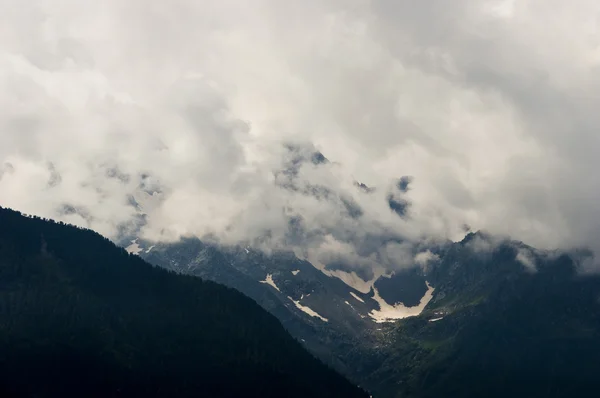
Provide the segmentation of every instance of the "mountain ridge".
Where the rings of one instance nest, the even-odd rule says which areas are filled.
[[[21,214],[0,207],[0,341],[0,391],[7,396],[163,396],[196,396],[204,394],[215,396],[314,396],[333,397],[342,395],[359,397],[368,396],[313,357],[285,332],[278,320],[255,303],[235,290],[191,276],[180,275],[152,266],[92,231]]]

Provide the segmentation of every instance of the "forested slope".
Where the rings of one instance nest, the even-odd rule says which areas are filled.
[[[148,264],[93,232],[37,218],[26,217],[15,211],[0,208],[0,396],[48,397],[61,396],[112,397],[151,396],[188,397],[215,396],[306,397],[362,397],[367,395],[311,356],[285,331],[277,320],[248,298],[229,288],[191,276],[178,275]]]

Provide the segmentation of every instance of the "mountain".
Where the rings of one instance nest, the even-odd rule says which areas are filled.
[[[557,397],[596,396],[600,386],[598,377],[600,350],[600,275],[581,275],[576,255],[539,252],[519,242],[490,243],[489,238],[481,234],[470,234],[464,240],[449,247],[428,277],[436,289],[425,311],[417,317],[404,319],[387,327],[385,350],[389,355],[374,373],[365,376],[362,381],[381,397]],[[476,247],[485,241],[491,246],[482,251]]]
[[[188,237],[176,243],[156,243],[139,239],[146,207],[159,197],[156,190],[151,189],[137,200],[141,219],[124,234],[120,244],[151,263],[182,274],[190,274],[227,285],[247,295],[278,318],[286,329],[316,356],[378,397],[481,396],[513,396],[543,394],[550,396],[568,396],[574,391],[583,393],[594,381],[586,370],[594,365],[589,358],[596,353],[598,299],[600,288],[596,275],[582,276],[578,266],[582,253],[558,253],[542,252],[521,243],[483,233],[470,233],[460,242],[423,240],[420,244],[404,242],[404,237],[383,230],[374,235],[352,235],[352,227],[339,239],[378,265],[360,268],[338,259],[326,264],[305,261],[291,252],[280,251],[267,254],[250,246],[225,246]],[[322,154],[311,149],[290,146],[288,160],[283,169],[274,173],[275,184],[281,189],[329,203],[348,220],[360,220],[366,213],[349,192],[342,192],[309,180],[301,172],[305,166],[313,170],[325,169],[330,163]],[[406,219],[411,218],[411,204],[406,195],[412,184],[411,177],[400,177],[392,187],[371,187],[357,181],[354,188],[362,195],[383,190],[391,218]],[[310,240],[336,234],[335,228],[310,233],[303,223],[301,212],[289,211],[285,245],[291,248],[310,245]],[[385,261],[390,256],[413,257],[415,264],[404,264],[399,270]],[[576,360],[571,351],[582,359],[579,365],[566,369],[564,364]],[[477,381],[469,380],[470,374],[477,375]],[[569,377],[554,377],[557,371]],[[554,346],[563,350],[553,355]],[[555,336],[571,336],[564,341]],[[408,256],[403,248],[411,246]]]
[[[279,252],[266,253],[252,248],[235,246],[229,247],[204,242],[196,238],[186,238],[174,243],[157,243],[136,239],[126,248],[151,263],[179,273],[192,275],[224,284],[237,290],[252,298],[281,321],[284,327],[312,353],[356,383],[370,390],[371,374],[377,371],[390,353],[381,347],[387,342],[387,323],[399,318],[419,315],[431,297],[433,289],[428,283],[424,273],[415,268],[371,280],[371,285],[357,276],[340,270],[333,272],[319,269],[309,262],[298,258],[293,253]],[[336,276],[344,277],[345,282]],[[373,386],[380,387],[376,381]]]
[[[256,248],[245,245],[225,246],[212,242],[210,236],[204,238],[188,237],[173,243],[146,241],[140,238],[147,221],[147,215],[162,201],[162,188],[145,177],[130,203],[138,214],[134,220],[121,226],[121,232],[115,241],[133,254],[137,254],[150,263],[178,273],[197,276],[229,286],[250,297],[279,319],[285,328],[312,353],[340,372],[356,381],[382,361],[382,353],[378,348],[382,327],[380,322],[420,313],[431,296],[431,289],[422,273],[417,269],[381,276],[384,270],[373,270],[347,263],[339,259],[317,266],[296,256],[293,251],[277,251],[267,254]],[[364,217],[364,212],[350,192],[339,192],[331,187],[307,179],[305,169],[325,171],[332,164],[324,155],[313,148],[290,144],[286,146],[283,167],[273,173],[276,188],[305,197],[329,203],[341,216],[354,220]],[[322,240],[324,235],[336,232],[324,230],[316,233],[307,230],[300,211],[288,206],[285,211],[287,223],[284,246],[293,247],[306,246],[310,239]],[[380,249],[387,244],[402,244],[401,238],[386,230],[381,233],[346,237],[350,246],[357,238],[362,244],[361,252],[364,257],[380,257]],[[409,188],[411,178],[401,177],[387,199],[391,217],[403,216],[395,206],[410,207],[403,195]],[[356,181],[354,188],[358,194],[371,194],[376,189]],[[268,240],[268,233],[263,237]]]
[[[460,242],[442,244],[432,249],[437,257],[424,269],[417,267],[374,279],[366,293],[300,259],[289,253],[272,253],[268,255],[248,247],[225,247],[203,243],[197,239],[185,239],[177,243],[154,245],[138,240],[133,245],[138,253],[149,261],[180,273],[187,273],[222,282],[247,294],[280,319],[283,325],[311,351],[380,398],[394,397],[554,397],[586,396],[600,385],[595,376],[600,356],[600,276],[579,273],[577,254],[540,252],[522,243],[493,237],[483,233],[470,233]]]
[[[269,397],[366,397],[365,393],[316,359],[285,331],[277,319],[251,300],[234,290],[196,277],[180,275],[152,266],[93,232],[0,208],[0,396],[33,397],[64,397],[68,396],[109,397],[155,396],[192,397],[202,396],[227,397],[254,396]]]
[[[285,328],[314,354],[337,369],[349,375],[355,372],[357,364],[347,364],[339,360],[337,353],[375,343],[376,324],[370,316],[370,312],[377,309],[377,304],[369,295],[356,290],[339,279],[325,274],[308,262],[299,259],[292,253],[279,252],[268,254],[246,247],[226,247],[205,243],[196,238],[187,238],[175,243],[154,243],[138,240],[127,248],[149,262],[178,273],[192,275],[227,285],[249,296],[279,319]]]

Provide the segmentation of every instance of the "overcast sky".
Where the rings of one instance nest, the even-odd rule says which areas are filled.
[[[213,235],[228,243],[256,239],[269,231],[275,241],[286,233],[289,212],[303,217],[305,230],[321,236],[320,245],[332,252],[351,253],[359,237],[393,232],[415,241],[421,236],[458,239],[464,235],[463,225],[513,237],[542,248],[588,245],[600,249],[600,173],[600,2],[593,0],[314,0],[292,1],[270,0],[104,0],[0,0],[0,205],[88,226],[110,237],[136,212],[127,199],[139,190],[142,179],[164,191],[159,202],[147,209],[149,223],[144,236],[169,240],[182,234]],[[364,212],[357,220],[340,211],[339,203],[297,193],[274,184],[273,173],[291,159],[283,144],[291,142],[307,150],[313,145],[332,162],[323,166],[301,166],[299,180],[327,186],[340,197],[351,198]],[[408,217],[402,219],[391,212],[385,199],[401,176],[413,176],[408,193],[394,192],[412,203]],[[370,195],[355,189],[354,180],[378,189]],[[65,212],[65,205],[78,209],[78,213]]]

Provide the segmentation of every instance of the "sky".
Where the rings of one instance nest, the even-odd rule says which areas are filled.
[[[0,0],[0,206],[83,225],[112,238],[137,214],[130,198],[143,202],[148,222],[139,234],[151,240],[173,240],[185,235],[210,236],[224,243],[259,242],[268,246],[293,246],[323,263],[343,259],[356,264],[386,263],[386,267],[399,267],[414,261],[415,248],[423,238],[460,240],[468,228],[509,236],[540,248],[600,247],[596,237],[600,235],[600,156],[600,2],[589,0],[429,0],[306,0],[301,2],[220,0],[105,0]],[[331,162],[323,164],[301,163],[290,189],[279,171],[318,150]],[[402,218],[389,209],[390,196],[411,204]],[[369,241],[381,242],[381,236],[401,236],[405,242],[372,249]],[[290,239],[289,218],[301,218],[300,238]],[[362,215],[352,217],[342,206],[350,200]],[[306,195],[313,186],[327,187],[327,195]],[[398,178],[411,177],[408,190],[398,189]],[[369,193],[356,188],[356,181],[376,189]],[[151,200],[139,192],[159,192]]]

